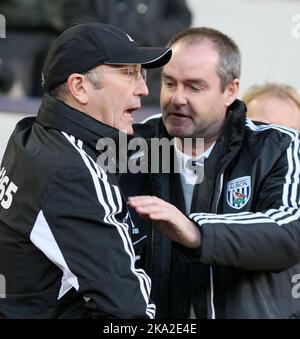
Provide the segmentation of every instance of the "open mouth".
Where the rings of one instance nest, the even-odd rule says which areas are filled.
[[[128,117],[129,118],[133,118],[133,113],[139,109],[137,108],[130,108],[132,109],[128,109],[123,112],[124,116]]]
[[[128,117],[132,117],[132,113],[134,112],[130,111],[126,110],[128,111],[124,111],[123,114]]]

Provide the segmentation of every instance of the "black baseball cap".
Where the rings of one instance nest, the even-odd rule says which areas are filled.
[[[50,91],[59,85],[65,82],[72,73],[84,73],[101,64],[113,64],[117,65],[126,64],[140,64],[145,68],[155,68],[164,66],[170,60],[172,53],[171,49],[167,48],[143,47],[138,47],[137,43],[127,34],[120,29],[111,25],[96,23],[89,23],[75,25],[64,31],[53,43],[48,53],[44,64],[42,76],[42,84],[46,91]]]

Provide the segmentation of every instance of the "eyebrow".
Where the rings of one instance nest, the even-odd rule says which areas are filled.
[[[190,84],[200,84],[200,85],[208,87],[209,85],[207,81],[201,78],[191,78],[193,79],[188,79],[184,80],[185,83]],[[162,78],[167,80],[176,81],[173,77],[168,75],[164,73],[162,73]]]
[[[137,67],[141,66],[142,69],[142,65],[138,64],[120,64],[118,65],[110,65],[113,66],[115,68],[124,68],[128,67],[126,68],[133,67]]]

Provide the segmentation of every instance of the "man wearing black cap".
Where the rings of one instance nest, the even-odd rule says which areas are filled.
[[[103,138],[118,140],[120,131],[132,134],[132,113],[140,107],[141,97],[148,94],[145,78],[145,69],[163,66],[171,58],[171,50],[158,48],[141,48],[124,32],[112,26],[100,24],[85,24],[75,26],[65,31],[53,44],[46,59],[43,72],[43,83],[46,93],[36,118],[27,118],[19,122],[9,141],[0,170],[0,273],[5,279],[5,298],[0,299],[0,316],[6,318],[70,318],[93,317],[116,318],[155,318],[155,307],[149,299],[151,283],[144,271],[135,268],[135,256],[130,236],[131,224],[126,204],[119,190],[116,175],[104,171],[97,161],[99,154],[96,149],[97,142]]]

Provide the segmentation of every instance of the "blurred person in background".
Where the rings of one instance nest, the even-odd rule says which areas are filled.
[[[163,46],[177,33],[185,28],[189,27],[191,23],[191,13],[185,0],[86,0],[64,0],[63,13],[64,24],[68,26],[74,23],[95,22],[100,22],[117,26],[126,31],[139,45],[146,46]],[[161,74],[161,70],[151,70],[147,76],[147,84],[149,88],[149,96],[143,98],[143,104],[150,106],[159,106]]]
[[[14,78],[13,72],[11,68],[9,66],[5,65],[1,58],[0,59],[0,94],[3,94],[8,93],[11,88],[13,84]]]
[[[2,59],[5,72],[13,72],[14,81],[11,95],[18,96],[42,96],[44,92],[41,85],[41,78],[42,66],[48,50],[51,44],[63,28],[61,16],[61,6],[63,2],[60,0],[0,0],[0,13],[5,16],[6,22],[6,39],[0,39],[0,56]]]
[[[243,100],[247,106],[247,116],[251,119],[257,121],[285,126],[295,129],[300,130],[300,97],[296,90],[292,87],[287,85],[276,83],[267,83],[262,85],[255,85],[248,89],[244,95]]]

